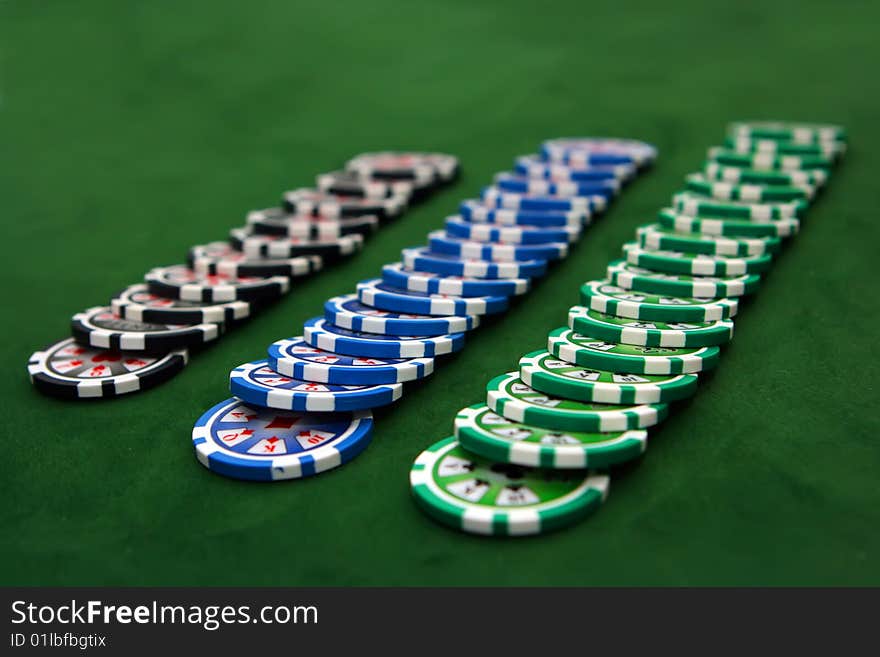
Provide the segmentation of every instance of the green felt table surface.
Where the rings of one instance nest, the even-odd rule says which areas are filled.
[[[0,178],[4,255],[0,583],[90,585],[880,585],[880,436],[877,404],[879,93],[871,65],[878,60],[877,3],[551,2],[365,2],[79,2],[1,3]],[[411,462],[425,446],[450,434],[457,410],[482,400],[488,379],[515,368],[519,355],[544,346],[547,332],[563,323],[583,281],[599,277],[637,226],[650,220],[720,139],[728,120],[764,117],[842,123],[851,132],[850,152],[755,296],[736,319],[736,337],[691,401],[675,406],[638,462],[613,471],[608,502],[590,519],[556,534],[512,541],[468,536],[437,525],[415,508],[407,487]],[[323,299],[350,291],[424,236],[519,154],[534,152],[543,138],[574,134],[614,135],[649,140],[661,150],[657,166],[631,186],[560,264],[506,314],[469,336],[465,349],[377,417],[373,446],[347,466],[308,480],[262,485],[234,481],[208,472],[193,457],[190,434],[195,418],[226,396],[229,369],[262,356],[270,341],[300,333],[302,321],[320,313]],[[182,262],[188,246],[222,238],[251,209],[275,204],[283,190],[303,185],[361,151],[392,148],[447,151],[462,158],[462,179],[378,233],[361,254],[297,285],[283,301],[193,359],[183,373],[158,389],[109,402],[67,403],[38,395],[27,381],[26,362],[30,352],[66,335],[70,314],[101,303],[154,266]]]

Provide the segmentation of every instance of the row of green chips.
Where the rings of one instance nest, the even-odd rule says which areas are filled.
[[[418,457],[410,477],[420,506],[438,520],[467,532],[498,535],[536,534],[569,525],[596,510],[608,492],[607,469],[638,457],[647,449],[647,430],[667,417],[671,403],[695,394],[699,373],[717,366],[721,347],[731,340],[740,297],[754,293],[788,238],[797,234],[805,210],[825,185],[833,167],[846,150],[846,133],[838,126],[773,122],[733,123],[722,146],[710,149],[703,171],[686,176],[684,189],[673,195],[671,205],[660,210],[655,221],[638,227],[634,241],[624,244],[622,258],[609,263],[605,279],[589,281],[580,286],[580,304],[569,310],[568,325],[550,332],[546,348],[523,355],[518,370],[495,377],[487,385],[486,402],[462,409],[455,418],[454,435],[433,445]]]

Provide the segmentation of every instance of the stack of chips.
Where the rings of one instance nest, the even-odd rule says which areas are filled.
[[[144,390],[170,379],[186,365],[190,351],[212,342],[288,292],[294,279],[317,272],[326,264],[358,252],[381,223],[402,213],[411,200],[421,198],[440,184],[452,180],[456,169],[443,168],[443,176],[417,177],[398,172],[393,166],[408,166],[409,154],[364,154],[354,158],[351,170],[318,175],[316,189],[298,189],[284,194],[283,206],[249,212],[245,226],[230,230],[228,240],[191,247],[186,264],[155,268],[146,274],[144,282],[128,286],[112,298],[108,305],[90,308],[72,317],[72,335],[33,354],[27,364],[32,382],[43,393],[70,399],[107,398]]]
[[[446,219],[445,230],[430,232],[425,246],[403,249],[401,261],[384,265],[380,277],[359,282],[354,292],[326,300],[322,315],[306,321],[301,334],[270,344],[266,359],[240,365],[230,373],[230,389],[234,397],[218,404],[198,420],[193,435],[197,457],[208,469],[235,478],[269,480],[300,478],[333,468],[354,458],[370,443],[371,409],[400,399],[404,383],[430,376],[439,357],[462,350],[467,332],[478,327],[482,316],[506,311],[512,299],[528,291],[533,278],[544,275],[553,262],[567,255],[569,246],[641,166],[654,160],[655,149],[643,143],[593,139],[585,141],[596,148],[592,159],[555,162],[548,156],[519,158],[516,172],[497,174],[494,185],[484,190],[481,201],[463,201],[460,214]],[[407,163],[359,158],[348,163],[347,170],[375,176],[390,175],[412,179],[450,176],[458,168],[453,157],[421,154]]]
[[[733,123],[723,147],[710,149],[704,171],[686,176],[685,189],[672,197],[672,207],[660,209],[657,221],[637,228],[635,241],[623,244],[623,258],[609,263],[606,279],[585,282],[580,290],[581,304],[570,309],[567,326],[549,332],[547,348],[523,355],[518,370],[497,376],[488,383],[486,402],[461,409],[454,422],[454,436],[443,439],[419,455],[411,472],[411,488],[420,507],[438,521],[469,533],[513,535],[536,534],[568,525],[596,510],[607,494],[609,478],[606,469],[641,456],[647,445],[647,429],[665,419],[672,403],[695,393],[699,374],[717,365],[721,346],[732,338],[739,297],[753,293],[787,238],[797,233],[802,215],[826,182],[835,163],[846,150],[846,132],[837,126],[767,123]],[[583,160],[592,157],[588,146],[566,152],[553,142],[545,144],[544,153],[554,159]]]

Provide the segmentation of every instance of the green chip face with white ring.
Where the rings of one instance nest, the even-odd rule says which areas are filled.
[[[811,185],[772,185],[744,183],[740,184],[721,181],[714,181],[707,179],[703,173],[694,173],[686,176],[686,185],[687,189],[698,194],[724,201],[737,201],[747,203],[783,202],[801,199],[811,199],[815,192],[815,188]]]
[[[568,319],[569,327],[578,333],[585,334],[611,342],[643,346],[678,347],[696,347],[727,344],[733,336],[733,322],[729,320],[721,320],[713,322],[681,322],[673,323],[648,320],[637,320],[606,314],[581,306],[573,306],[569,311]]]
[[[623,250],[626,260],[631,264],[664,273],[681,274],[697,276],[710,276],[729,277],[762,272],[770,267],[772,260],[771,255],[745,256],[744,257],[686,253],[678,251],[646,249],[635,242],[623,244]]]
[[[735,316],[738,309],[737,299],[719,299],[669,296],[624,289],[604,280],[586,282],[580,289],[581,301],[583,305],[600,312],[627,318],[669,322],[693,321],[702,322],[710,322]]]
[[[552,330],[548,336],[548,352],[565,361],[585,367],[623,373],[666,375],[671,374],[696,373],[712,369],[718,362],[720,351],[718,346],[678,348],[637,346],[605,341],[591,336],[580,334],[566,327]]]
[[[521,380],[527,385],[545,394],[581,401],[614,404],[647,404],[676,401],[693,395],[697,388],[698,376],[693,374],[659,375],[620,373],[579,366],[558,358],[544,349],[525,354],[519,361],[519,372]]]
[[[622,288],[652,293],[685,297],[714,298],[737,297],[753,293],[759,285],[760,279],[759,274],[746,274],[730,277],[696,276],[684,274],[671,274],[636,266],[621,260],[611,262],[607,269],[607,277],[613,284]]]
[[[616,405],[579,401],[551,396],[529,387],[519,378],[518,371],[494,377],[487,385],[487,398],[486,405],[496,413],[510,420],[547,429],[587,432],[610,432],[649,427],[661,422],[669,412],[666,403],[635,405]]]
[[[413,495],[420,508],[433,519],[459,530],[474,534],[516,536],[537,534],[568,526],[594,512],[607,496],[609,477],[584,470],[541,469],[496,462],[465,450],[452,436],[431,445],[417,457],[410,472],[410,484]]]
[[[659,211],[657,216],[659,225],[678,232],[706,235],[734,237],[789,237],[795,235],[799,232],[800,221],[796,218],[782,219],[738,219],[719,217],[698,217],[681,214],[670,208],[664,208]]]
[[[805,212],[808,206],[806,201],[771,202],[761,203],[747,203],[728,200],[721,200],[710,198],[686,191],[674,194],[672,198],[672,206],[675,211],[688,216],[739,219],[762,221],[796,218]]]
[[[464,448],[492,460],[527,466],[567,469],[593,467],[606,467],[634,459],[643,453],[647,444],[647,431],[641,430],[601,433],[550,430],[509,420],[495,413],[483,403],[460,410],[455,419],[455,435]]]
[[[781,247],[781,240],[775,237],[761,238],[729,238],[674,231],[666,228],[660,224],[654,223],[636,228],[638,243],[644,249],[655,251],[674,251],[693,254],[716,255],[731,257],[756,256],[777,253]]]

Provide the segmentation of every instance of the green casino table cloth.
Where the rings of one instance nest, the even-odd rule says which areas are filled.
[[[3,3],[0,108],[5,242],[3,428],[0,583],[21,585],[880,585],[880,444],[877,414],[877,222],[878,87],[869,80],[863,63],[877,60],[876,7],[806,2],[773,5],[686,2],[667,4],[460,2],[377,2],[308,6],[281,2],[233,3]],[[484,400],[488,380],[515,367],[521,354],[544,347],[547,332],[562,325],[583,281],[601,277],[607,263],[701,163],[730,120],[762,117],[843,123],[850,133],[850,150],[801,228],[736,321],[736,334],[715,371],[653,431],[645,457],[613,471],[608,501],[595,515],[567,530],[523,540],[482,538],[445,529],[421,513],[410,498],[407,474],[417,453],[450,433],[457,410]],[[628,136],[658,145],[660,157],[528,295],[468,337],[466,347],[423,382],[407,385],[399,403],[377,411],[373,446],[338,470],[305,480],[259,485],[223,478],[200,466],[192,454],[191,427],[202,412],[227,396],[229,369],[263,356],[267,343],[299,333],[303,320],[320,314],[324,299],[348,292],[434,229],[518,155],[533,152],[542,139],[573,134]],[[24,367],[30,352],[67,335],[70,315],[103,302],[155,266],[182,262],[189,246],[223,238],[250,209],[274,205],[282,190],[305,185],[358,152],[391,148],[445,151],[461,158],[462,178],[375,235],[361,254],[304,280],[276,305],[194,357],[182,374],[154,390],[110,401],[64,402],[35,393]]]

